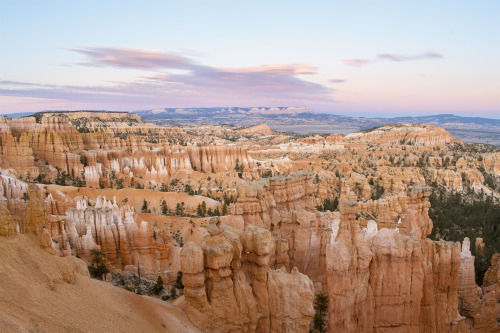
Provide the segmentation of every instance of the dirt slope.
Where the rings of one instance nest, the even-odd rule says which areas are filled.
[[[62,258],[51,255],[40,248],[36,240],[27,235],[18,235],[13,238],[0,237],[0,332],[197,332],[182,311],[156,299],[137,295],[104,282],[89,278],[84,262],[74,257]]]

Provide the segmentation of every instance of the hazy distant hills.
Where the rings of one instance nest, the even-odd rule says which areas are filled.
[[[249,108],[225,108],[218,107],[214,108],[163,108],[159,109],[135,111],[144,120],[158,124],[170,126],[190,124],[228,124],[244,126],[251,126],[259,124],[266,124],[274,130],[289,132],[308,133],[336,133],[345,134],[361,130],[389,124],[429,124],[445,128],[457,138],[467,142],[477,142],[500,145],[500,120],[477,117],[463,117],[450,114],[443,114],[427,116],[384,118],[376,118],[354,117],[315,112],[305,107],[294,107],[272,108],[261,107]],[[15,117],[29,115],[29,113],[7,115]]]
[[[304,133],[312,132],[323,133],[337,133],[346,134],[351,132],[389,124],[419,124],[423,123],[442,127],[449,131],[456,137],[467,142],[479,142],[500,145],[500,120],[476,117],[464,117],[446,114],[412,117],[376,118],[352,117],[314,112],[306,108],[293,108],[170,108],[150,110],[136,112],[145,120],[166,125],[195,124],[229,124],[247,126],[265,123],[274,130]]]

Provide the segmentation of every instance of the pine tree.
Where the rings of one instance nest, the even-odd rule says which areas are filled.
[[[318,330],[320,332],[326,332],[326,326],[324,320],[324,316],[327,311],[328,307],[328,297],[325,293],[320,293],[316,295],[316,296],[314,304],[314,308],[316,311],[316,313],[313,318],[313,322],[314,328]]]
[[[163,281],[160,275],[158,275],[157,281],[153,288],[153,292],[157,295],[159,295],[162,290],[164,289],[163,285]]]
[[[163,215],[168,215],[169,210],[167,204],[165,200],[163,200],[161,204],[161,210]]]

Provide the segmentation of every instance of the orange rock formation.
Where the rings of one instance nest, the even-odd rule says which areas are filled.
[[[273,249],[272,234],[267,230],[249,225],[244,232],[227,227],[220,227],[217,221],[212,220],[209,229],[209,236],[199,244],[189,243],[181,250],[181,264],[183,275],[184,293],[187,303],[186,312],[191,321],[199,328],[204,331],[245,332],[307,332],[314,312],[312,307],[313,295],[313,286],[308,277],[294,268],[290,274],[282,270],[270,270],[270,255]]]

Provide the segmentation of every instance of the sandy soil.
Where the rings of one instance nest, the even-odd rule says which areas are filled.
[[[18,235],[12,238],[0,237],[0,332],[197,332],[182,311],[162,301],[145,296],[139,296],[105,282],[100,281],[84,276],[86,267],[82,261],[74,257],[62,258],[54,256],[44,251],[31,235]]]

